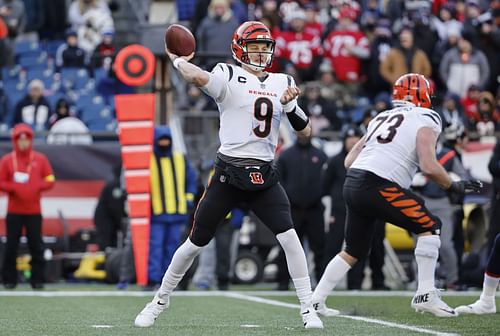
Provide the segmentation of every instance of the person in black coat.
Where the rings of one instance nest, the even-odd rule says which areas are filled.
[[[291,204],[291,214],[295,229],[302,243],[306,237],[310,248],[314,254],[315,274],[317,281],[321,278],[324,268],[323,254],[324,250],[324,207],[321,201],[322,195],[322,186],[321,175],[323,167],[327,159],[327,155],[321,150],[312,145],[309,138],[305,139],[299,138],[294,145],[284,150],[276,162],[280,175],[280,181],[286,192]],[[288,290],[289,276],[284,254],[282,250],[277,260],[278,266],[278,290]]]
[[[122,175],[122,170],[121,163],[113,168],[113,176],[105,185],[102,190],[98,200],[94,215],[94,223],[96,227],[97,238],[99,249],[103,251],[108,247],[117,247],[117,231],[125,231],[123,225],[123,219],[127,217],[125,210],[126,193],[124,184],[121,177]]]

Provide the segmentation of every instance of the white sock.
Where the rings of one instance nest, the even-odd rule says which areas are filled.
[[[300,302],[302,307],[308,307],[311,302],[311,296],[312,292],[305,254],[299,239],[294,228],[287,231],[276,235],[276,237],[285,253],[288,269],[296,290],[296,293]]]
[[[481,300],[490,301],[494,301],[498,285],[499,285],[500,278],[489,276],[489,275],[485,273],[484,276],[483,289],[480,298]]]
[[[170,295],[182,278],[191,265],[194,259],[200,252],[202,248],[193,244],[189,238],[176,250],[173,256],[172,260],[168,268],[163,277],[161,285],[156,295],[161,298],[163,298]]]
[[[434,289],[435,287],[435,272],[437,260],[439,255],[440,239],[438,235],[432,235],[430,236],[422,236],[418,238],[415,250],[414,252],[417,264],[418,274],[418,284],[417,293],[424,293]]]
[[[340,255],[336,255],[329,263],[325,269],[324,273],[319,282],[313,294],[313,298],[314,302],[324,302],[330,293],[336,286],[345,275],[351,268],[351,267]]]

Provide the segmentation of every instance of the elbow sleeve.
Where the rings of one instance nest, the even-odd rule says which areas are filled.
[[[286,113],[286,114],[291,125],[295,131],[301,131],[306,128],[307,124],[308,126],[309,119],[301,108],[297,105],[296,105],[294,109],[291,111]]]

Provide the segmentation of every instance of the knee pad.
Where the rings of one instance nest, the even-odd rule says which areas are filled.
[[[430,258],[437,258],[439,255],[439,249],[441,245],[439,236],[435,235],[429,236],[423,236],[418,238],[415,250],[414,252],[415,256],[425,257]]]

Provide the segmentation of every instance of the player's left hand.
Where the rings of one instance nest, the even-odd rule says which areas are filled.
[[[284,92],[280,99],[281,104],[284,105],[288,103],[294,99],[298,96],[299,96],[301,92],[300,88],[296,87],[291,87],[289,86]]]

